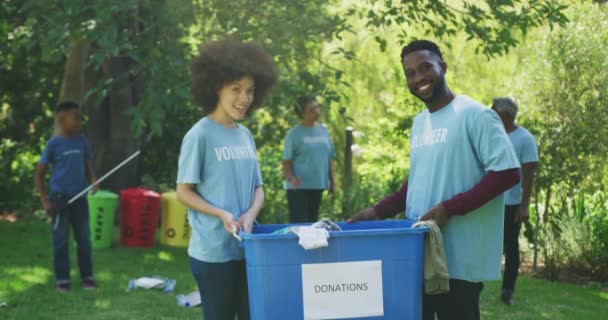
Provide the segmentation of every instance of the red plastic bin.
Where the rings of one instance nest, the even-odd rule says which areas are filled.
[[[132,188],[120,190],[120,242],[122,246],[141,247],[150,247],[154,245],[157,226],[161,202],[161,197],[159,193],[141,188]]]

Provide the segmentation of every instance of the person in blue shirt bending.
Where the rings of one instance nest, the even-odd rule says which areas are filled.
[[[93,290],[96,286],[93,275],[92,250],[90,235],[88,206],[85,194],[71,204],[67,204],[68,200],[87,187],[87,177],[89,183],[94,184],[93,193],[97,190],[95,175],[93,169],[91,148],[86,138],[80,134],[82,115],[78,104],[70,101],[65,101],[56,106],[55,117],[58,133],[49,140],[44,149],[36,169],[35,182],[42,206],[52,222],[52,242],[56,288],[57,292],[65,292],[71,289],[70,281],[69,242],[69,227],[72,226],[77,248],[78,264],[80,271],[82,288]],[[51,192],[47,195],[44,184],[44,177],[49,165],[53,168],[49,184]]]
[[[188,219],[193,231],[188,249],[191,270],[200,291],[204,320],[234,320],[236,315],[239,320],[249,319],[249,307],[246,274],[243,252],[232,233],[241,230],[251,232],[253,223],[264,203],[264,193],[255,144],[251,132],[238,123],[260,105],[278,79],[273,58],[256,43],[245,43],[234,40],[222,40],[208,43],[202,47],[198,56],[194,57],[190,68],[192,81],[191,92],[194,103],[202,108],[206,116],[199,120],[184,136],[179,154],[177,180],[177,198],[188,207]]]
[[[302,96],[297,99],[296,112],[301,120],[300,124],[289,130],[284,141],[283,160],[283,171],[285,179],[284,185],[287,192],[289,219],[289,223],[314,222],[318,220],[319,210],[323,191],[328,190],[331,196],[334,196],[333,160],[336,154],[327,128],[317,122],[320,116],[320,107],[314,96]]]

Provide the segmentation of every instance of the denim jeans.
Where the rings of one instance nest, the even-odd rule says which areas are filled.
[[[77,246],[77,256],[81,280],[89,279],[93,280],[92,253],[92,248],[90,236],[89,216],[87,199],[83,197],[68,205],[69,196],[60,194],[51,194],[50,199],[56,209],[53,217],[51,226],[52,232],[52,244],[54,263],[54,268],[56,283],[59,284],[70,283],[69,240],[69,227],[72,226],[74,238]]]
[[[248,320],[250,317],[249,311],[248,290],[245,263],[244,261],[230,261],[222,263],[211,263],[198,260],[190,257],[190,267],[200,292],[203,315],[205,320],[235,320],[235,314],[238,320]]]

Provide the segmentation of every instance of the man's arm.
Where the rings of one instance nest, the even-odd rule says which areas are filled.
[[[375,205],[375,206],[364,209],[360,211],[347,220],[350,222],[354,222],[360,220],[370,220],[385,219],[393,216],[405,210],[408,185],[407,179],[398,190],[392,194],[386,197]]]
[[[531,162],[522,164],[522,197],[519,209],[517,211],[515,214],[515,218],[517,222],[523,222],[529,218],[529,202],[530,200],[534,182],[535,174],[537,166],[537,162]]]
[[[419,220],[427,220],[434,219],[436,223],[440,226],[444,224],[450,216],[459,215],[464,215],[474,210],[479,208],[506,191],[519,182],[519,169],[515,168],[499,171],[490,171],[482,178],[480,182],[467,191],[456,195],[432,208],[424,215]]]

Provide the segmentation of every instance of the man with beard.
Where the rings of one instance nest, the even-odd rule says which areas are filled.
[[[435,295],[423,295],[423,319],[456,319],[460,320],[479,319],[479,299],[483,286],[483,281],[498,280],[500,276],[503,230],[504,204],[503,192],[519,182],[519,163],[498,114],[467,96],[454,94],[449,88],[445,79],[447,66],[437,45],[427,40],[417,40],[406,45],[401,51],[401,61],[409,91],[428,107],[415,117],[410,135],[410,165],[409,178],[398,191],[382,200],[373,207],[364,209],[354,215],[349,221],[383,219],[405,211],[407,219],[432,220],[441,227],[449,275],[449,292]]]

